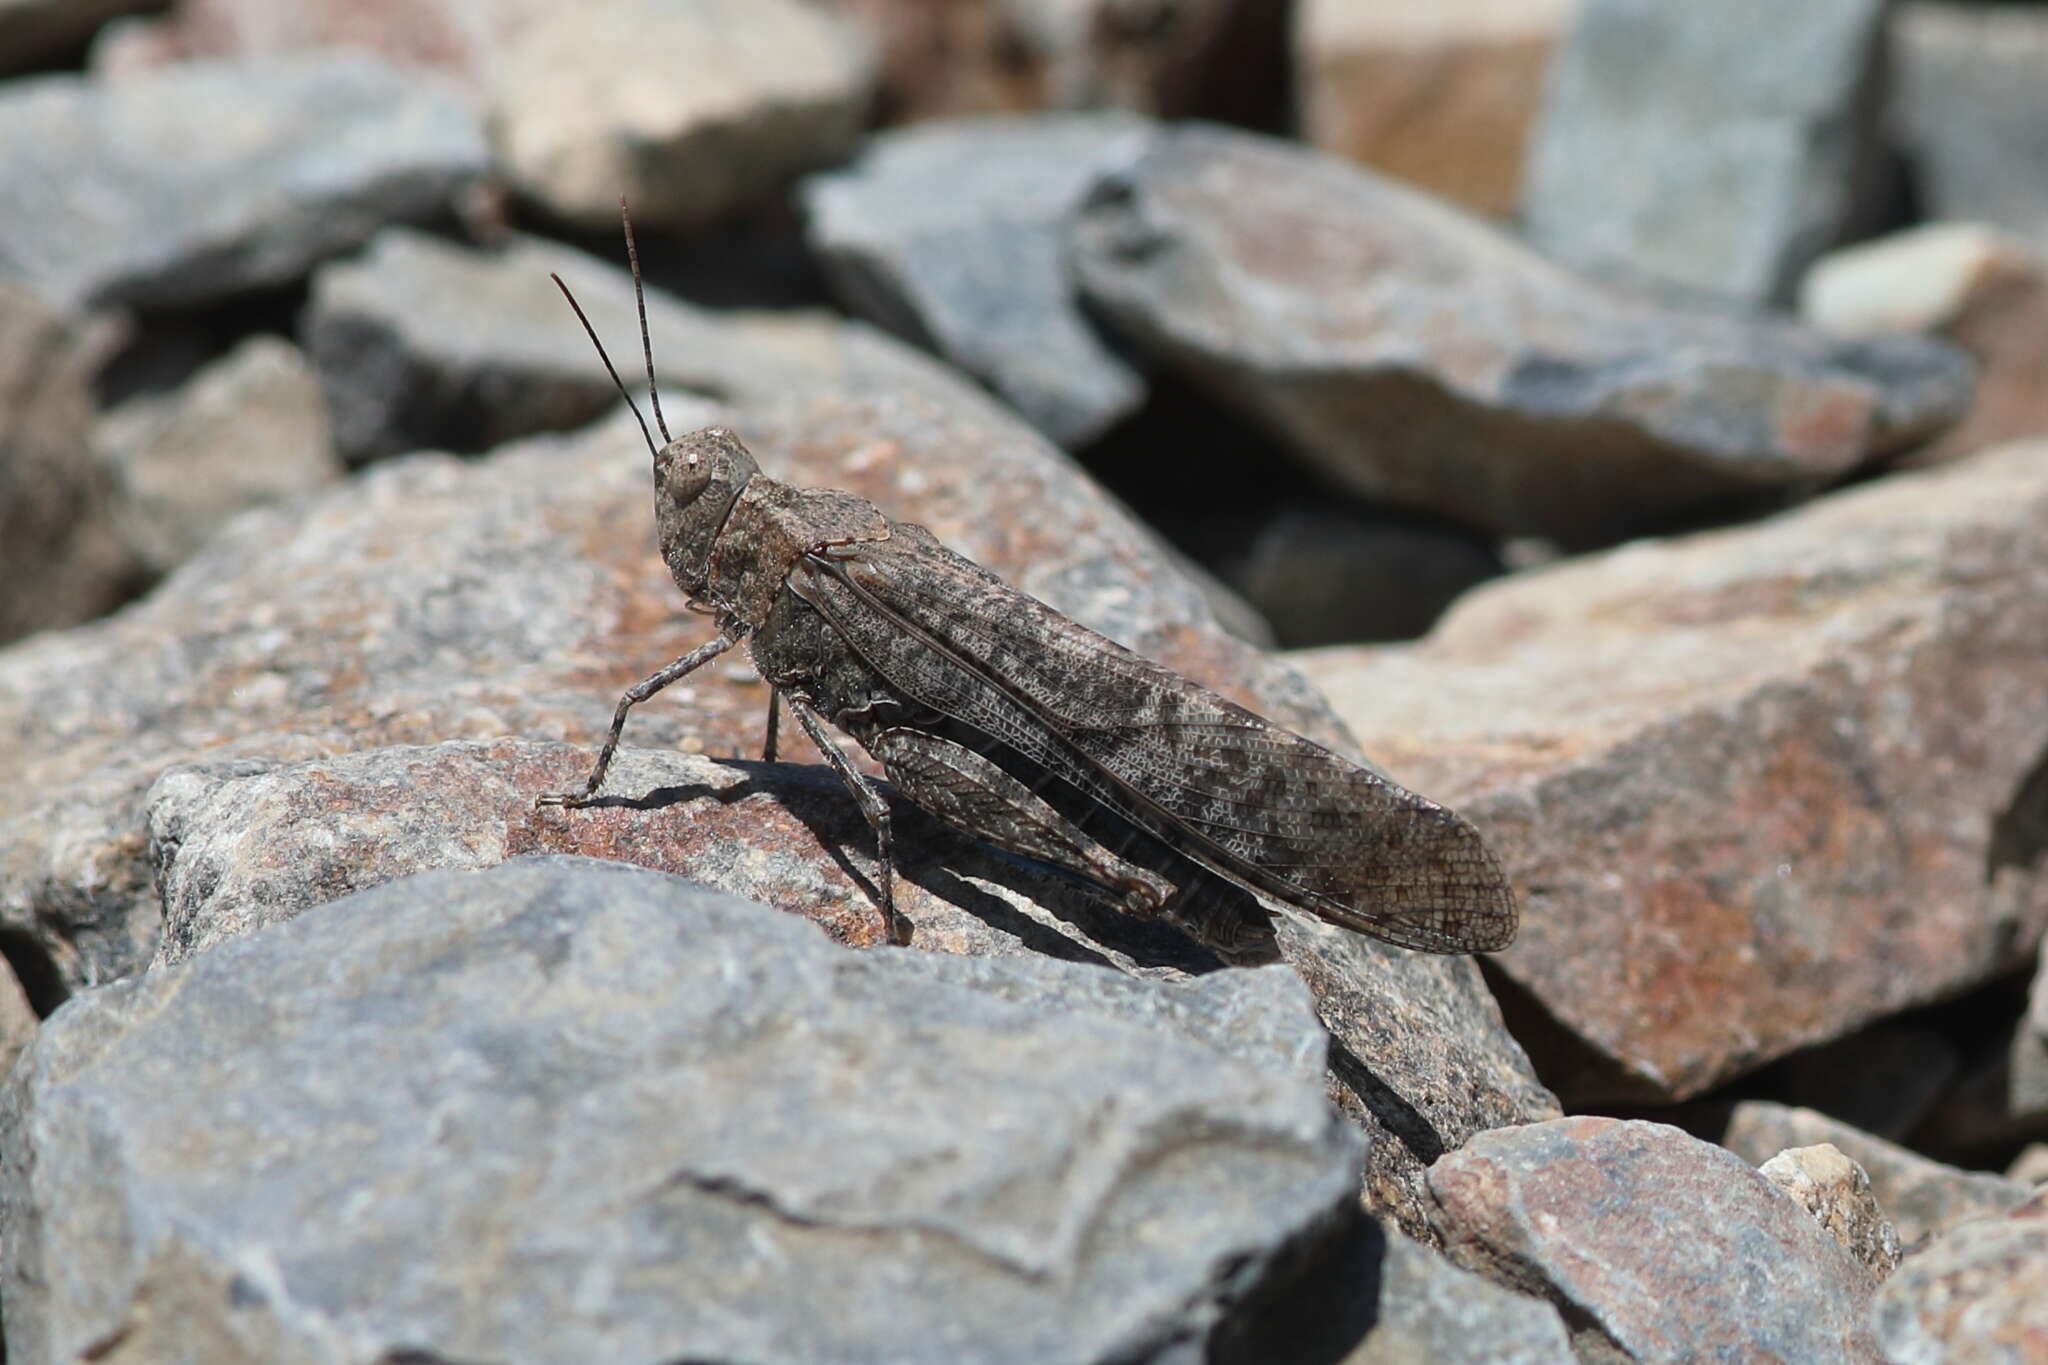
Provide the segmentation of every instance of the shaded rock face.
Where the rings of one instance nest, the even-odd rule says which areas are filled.
[[[574,858],[402,880],[195,960],[79,999],[54,1017],[0,1099],[0,1208],[11,1359],[66,1360],[116,1343],[132,1356],[373,1361],[409,1352],[446,1358],[952,1361],[968,1339],[978,1360],[1158,1359],[1174,1343],[1197,1343],[1281,1261],[1343,1221],[1360,1144],[1317,1087],[1319,1030],[1301,986],[1282,969],[1224,973],[1179,989],[1043,959],[1003,963],[890,952],[850,954],[794,920],[657,873]]]
[[[1877,1333],[1891,1360],[1906,1362],[1958,1360],[2023,1361],[2035,1356],[2048,1336],[2048,1197],[2040,1195],[2003,1217],[1976,1221],[1957,1229],[1905,1264],[1880,1294],[1872,1311]]]
[[[1875,219],[1880,208],[1886,4],[1881,0],[1820,0],[1791,9],[1761,0],[1738,0],[1710,7],[1660,5],[1657,0],[1586,0],[1555,66],[1529,161],[1522,210],[1530,239],[1548,253],[1575,266],[1747,302],[1785,301],[1805,264]]]
[[[425,218],[441,211],[485,169],[487,154],[479,118],[450,90],[429,78],[354,54],[286,58],[247,70],[226,63],[170,70],[106,88],[69,77],[46,77],[0,92],[0,157],[11,169],[0,181],[0,218],[13,224],[0,269],[27,282],[55,306],[128,305],[160,309],[188,307],[234,293],[290,283],[316,261],[359,245],[387,221]],[[46,192],[57,181],[68,186],[62,197]]]
[[[1523,932],[1498,965],[1587,1050],[1557,1057],[1550,1075],[1582,1103],[1599,1096],[1674,1099],[1914,1002],[1946,997],[2023,961],[2048,924],[2048,879],[2037,831],[2039,771],[2048,752],[2047,562],[2038,528],[2048,509],[2048,456],[2023,444],[1947,467],[1870,484],[1758,525],[1623,549],[1479,589],[1419,645],[1294,656],[1390,769],[1476,818],[1525,892]]]
[[[1352,493],[1429,509],[1501,535],[1537,535],[1575,546],[1611,541],[1716,507],[1839,477],[1876,455],[1898,450],[1954,419],[1967,400],[1970,364],[1950,347],[1917,337],[1845,342],[1767,319],[1669,311],[1587,284],[1478,221],[1372,173],[1274,141],[1213,129],[1187,129],[1156,138],[1142,159],[1099,183],[1075,230],[1075,268],[1086,300],[1141,350],[1211,386],[1285,439],[1301,459]]]

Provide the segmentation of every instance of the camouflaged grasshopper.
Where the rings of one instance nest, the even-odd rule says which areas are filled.
[[[908,941],[893,901],[894,864],[888,803],[827,735],[828,720],[866,748],[902,795],[947,824],[1006,851],[1044,862],[1106,889],[1125,913],[1174,921],[1232,961],[1271,958],[1269,913],[1250,895],[1197,895],[1222,881],[1403,948],[1469,953],[1506,947],[1518,925],[1515,901],[1501,869],[1473,826],[1461,817],[1083,627],[940,544],[925,527],[896,521],[849,492],[798,489],[765,475],[733,432],[714,427],[671,440],[657,398],[642,298],[641,331],[661,448],[640,420],[651,453],[660,551],[679,589],[716,619],[719,635],[626,690],[583,790],[540,796],[539,804],[578,808],[596,799],[632,707],[743,642],[772,690],[764,753],[773,761],[779,698],[843,778],[876,834],[879,898],[890,940]],[[601,358],[604,347],[570,297]],[[627,223],[637,293],[640,270]]]

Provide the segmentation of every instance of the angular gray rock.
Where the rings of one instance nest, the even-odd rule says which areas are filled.
[[[2002,1217],[1979,1220],[1958,1229],[1907,1261],[1879,1294],[1873,1307],[1873,1323],[1890,1360],[1902,1365],[2020,1365],[2039,1359],[2048,1335],[2048,1197],[2037,1196],[2026,1205]]]
[[[1878,1361],[1880,1357],[1864,1316],[1876,1282],[1819,1224],[1736,1156],[1665,1125],[1597,1117],[1574,1117],[1486,1133],[1432,1166],[1428,1180],[1451,1259],[1515,1288],[1553,1299],[1578,1326],[1576,1343],[1581,1359],[1645,1361],[1747,1360]]]
[[[1486,224],[1367,170],[1270,139],[1199,127],[1159,136],[1132,169],[1101,181],[1076,226],[1075,266],[1086,300],[1131,341],[1276,431],[1320,474],[1359,495],[1421,506],[1495,533],[1540,536],[1579,546],[1614,541],[1712,508],[1833,480],[1878,456],[1899,451],[1955,420],[1968,400],[1970,365],[1953,347],[1919,337],[1840,341],[1786,322],[1666,309],[1577,279]]]
[[[2026,1184],[1984,1172],[1961,1170],[1858,1130],[1816,1111],[1753,1100],[1738,1103],[1721,1143],[1746,1161],[1760,1165],[1784,1150],[1828,1143],[1865,1170],[1874,1199],[1894,1224],[1904,1248],[1909,1254],[1936,1237],[1968,1221],[1999,1215],[2023,1204],[2033,1191]]]
[[[702,638],[653,550],[646,455],[624,414],[576,437],[538,439],[473,462],[434,456],[389,462],[301,506],[246,514],[133,610],[96,628],[41,639],[0,656],[0,762],[24,778],[0,789],[0,918],[72,988],[136,971],[157,952],[161,910],[148,851],[144,796],[165,768],[194,761],[292,763],[396,746],[518,738],[572,742],[590,756],[621,690]],[[718,418],[739,428],[770,472],[804,486],[847,488],[913,520],[1038,597],[1311,735],[1345,744],[1320,703],[1292,674],[1217,629],[1199,590],[1171,569],[1154,542],[1027,427],[942,367],[861,327],[817,321],[778,326],[780,393],[717,409],[675,393],[668,416],[679,431]],[[1338,1083],[1348,1111],[1377,1134],[1366,1175],[1377,1205],[1418,1228],[1422,1164],[1483,1128],[1554,1113],[1469,961],[1427,958],[1298,925],[1284,943],[1347,1044]],[[633,716],[630,745],[758,755],[768,694],[743,661],[708,668]],[[498,785],[488,802],[459,786],[482,779],[451,768],[446,825],[429,831],[464,864],[499,846],[538,792],[574,781],[565,753],[548,770],[512,765],[518,791]],[[575,849],[640,858],[674,832],[664,812],[623,805],[560,822]],[[846,868],[822,863],[766,898],[873,932],[873,909]],[[361,835],[427,818],[406,793],[400,785],[345,788],[332,828]],[[303,877],[292,894],[299,910],[343,890],[342,877]],[[855,872],[869,865],[871,844],[857,825],[834,842]],[[936,883],[940,894],[995,913],[990,899],[958,879]],[[858,820],[825,773],[814,773],[833,818]],[[1037,951],[1036,931],[1016,920],[1003,932],[1019,951]],[[784,759],[815,763],[801,735],[785,736]],[[734,351],[770,343],[752,327],[732,333]],[[817,834],[784,826],[821,860]],[[750,845],[731,839],[724,856],[745,862]],[[277,829],[223,805],[224,819]]]
[[[2039,786],[2048,755],[2048,546],[2048,446],[2024,444],[1848,490],[1756,525],[1631,546],[1485,585],[1461,600],[1422,643],[1292,654],[1393,776],[1465,812],[1485,831],[1524,896],[1521,935],[1496,963],[1543,1005],[1522,1035],[1569,1104],[1687,1097],[1772,1059],[2019,967],[2048,927],[2048,853],[2039,836]],[[1562,1024],[1576,1042],[1552,1050],[1538,1014]]]
[[[174,967],[79,997],[52,1019],[0,1098],[0,1198],[10,1359],[38,1365],[118,1347],[129,1358],[368,1362],[408,1357],[524,1360],[957,1361],[965,1341],[977,1360],[1033,1362],[1184,1358],[1288,1256],[1310,1256],[1351,1203],[1358,1141],[1318,1093],[1315,1016],[1285,971],[1228,972],[1176,989],[1071,964],[846,952],[783,916],[653,872],[579,859],[547,859],[394,883]]]
[[[157,0],[0,0],[0,73],[12,74],[63,56],[87,42],[103,22],[122,14],[151,7]]]
[[[1829,1142],[1783,1150],[1759,1166],[1759,1173],[1802,1206],[1877,1282],[1883,1282],[1898,1266],[1901,1251],[1899,1233],[1876,1202],[1867,1172]]]
[[[862,128],[875,74],[875,52],[860,29],[800,0],[604,0],[549,12],[517,28],[497,54],[489,79],[497,147],[515,184],[562,218],[596,230],[614,226],[622,193],[644,227],[703,224],[779,188],[795,176],[844,158]]]
[[[2032,6],[2010,4],[1971,6],[1921,2],[1900,4],[1892,26],[1896,77],[1891,119],[1915,173],[1915,184],[1930,218],[1987,223],[2021,236],[2039,252],[2048,253],[2048,96],[2040,77],[2048,61],[2048,16]]]
[[[842,302],[855,313],[935,352],[983,381],[1053,440],[1070,448],[1084,445],[1143,403],[1145,380],[1107,347],[1080,312],[1066,255],[1066,239],[1083,194],[1101,173],[1135,160],[1156,126],[1128,114],[1103,113],[967,119],[919,125],[879,135],[844,169],[810,178],[803,187],[810,241]]]
[[[1799,274],[1813,258],[1875,220],[1883,185],[1885,0],[1816,0],[1790,8],[1767,0],[1733,0],[1712,6],[1670,5],[1654,0],[1585,0],[1554,65],[1530,154],[1522,204],[1527,235],[1542,250],[1573,266],[1755,303],[1788,301]]]
[[[193,64],[103,86],[65,75],[20,82],[0,92],[0,220],[12,225],[0,251],[0,272],[25,280],[60,310],[100,304],[182,309],[296,279],[321,258],[351,249],[388,222],[433,216],[486,170],[488,156],[478,115],[441,82],[358,55],[325,55],[248,64]]]
[[[113,523],[126,546],[152,573],[161,574],[190,556],[232,516],[334,482],[345,472],[332,443],[330,424],[318,378],[302,352],[280,338],[257,334],[199,372],[177,392],[133,399],[100,419],[92,443],[113,476]]]
[[[94,408],[93,379],[116,342],[106,325],[69,321],[53,311],[25,284],[0,277],[0,642],[88,620],[118,605],[140,581],[141,568],[114,529],[112,479],[90,456]]]

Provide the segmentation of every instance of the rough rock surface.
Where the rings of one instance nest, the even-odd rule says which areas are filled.
[[[842,301],[853,311],[916,344],[924,345],[983,381],[1056,442],[1082,446],[1138,407],[1146,395],[1143,378],[1112,353],[1080,313],[1067,260],[1067,235],[1083,194],[1101,173],[1136,159],[1155,126],[1128,114],[1104,114],[954,120],[887,133],[871,141],[854,164],[805,182],[809,237]]]
[[[25,777],[0,795],[0,927],[18,930],[73,987],[135,971],[156,951],[159,927],[144,821],[144,794],[162,770],[180,761],[301,761],[390,746],[520,737],[595,746],[620,690],[705,638],[651,550],[647,458],[624,416],[574,438],[539,439],[471,463],[435,456],[387,463],[308,505],[248,514],[123,617],[0,655],[0,759]],[[1169,568],[1150,540],[1025,426],[930,362],[858,327],[786,328],[785,372],[808,375],[771,402],[715,409],[677,396],[668,414],[679,431],[717,417],[739,427],[769,472],[806,486],[848,488],[909,519],[1046,601],[1313,736],[1347,742],[1299,679],[1215,628],[1199,591]],[[1377,1134],[1366,1177],[1378,1206],[1417,1228],[1422,1165],[1479,1129],[1556,1112],[1510,1039],[1472,962],[1410,954],[1292,921],[1282,944],[1346,1046],[1335,1072],[1346,1109]],[[738,659],[709,667],[634,715],[629,744],[758,755],[768,693]],[[662,812],[592,812],[583,834],[628,857],[657,838]],[[839,911],[872,925],[857,885],[837,866],[825,879]],[[505,837],[504,815],[485,811],[457,837],[484,848]],[[519,792],[525,801],[574,777],[551,767]],[[815,875],[772,898],[803,909],[819,884]],[[815,762],[801,736],[785,725],[784,760]],[[838,841],[856,869],[870,865],[865,835]],[[302,902],[346,889],[308,877]],[[108,680],[90,694],[74,686],[80,676]]]
[[[565,220],[598,230],[614,225],[623,193],[643,226],[702,224],[780,187],[796,175],[843,158],[860,131],[872,83],[874,54],[859,30],[800,0],[677,0],[657,5],[635,0],[559,9],[516,30],[500,53],[493,79],[497,145],[515,184]]]
[[[414,0],[401,5],[365,4],[359,0],[178,0],[162,14],[111,24],[93,45],[89,60],[93,73],[119,79],[171,63],[224,58],[267,60],[318,49],[343,47],[371,51],[397,64],[435,69],[473,92],[481,93],[496,53],[519,27],[553,8],[549,0]]]
[[[1214,128],[1161,135],[1131,170],[1103,180],[1078,222],[1074,260],[1086,299],[1130,339],[1277,430],[1307,463],[1354,493],[1428,508],[1498,533],[1538,535],[1577,545],[1615,540],[1729,502],[1838,477],[1876,455],[1899,450],[1955,419],[1967,400],[1970,365],[1953,349],[1921,337],[1842,342],[1787,323],[1665,309],[1587,284],[1479,221],[1364,169],[1279,142]]]
[[[139,1359],[390,1360],[401,1356],[449,1359],[946,1360],[1084,1361],[1144,1359],[1193,1350],[1278,1261],[1328,1231],[1351,1201],[1358,1142],[1316,1086],[1319,1029],[1299,984],[1285,971],[1229,972],[1177,989],[1070,964],[846,952],[788,918],[649,871],[581,860],[536,860],[480,874],[443,873],[385,887],[161,972],[82,996],[53,1018],[0,1099],[0,1198],[10,1359],[43,1363],[115,1349]]]
[[[1563,1304],[1582,1359],[1652,1361],[1765,1359],[1874,1362],[1880,1358],[1863,1317],[1875,1282],[1827,1232],[1739,1158],[1664,1125],[1596,1117],[1575,1117],[1485,1133],[1431,1167],[1429,1182],[1447,1249],[1454,1260],[1527,1292],[1541,1294]]]
[[[0,0],[0,73],[30,69],[50,59],[61,57],[89,40],[102,23],[121,14],[150,7],[157,0]]]
[[[94,405],[92,379],[114,341],[101,326],[69,322],[49,309],[26,285],[0,277],[0,643],[40,630],[77,624],[115,606],[132,590],[141,570],[114,530],[111,479],[90,457]]]
[[[1973,1222],[1954,1231],[1906,1262],[1878,1295],[1872,1311],[1877,1333],[1890,1359],[1900,1365],[2014,1365],[2041,1359],[2048,1346],[2048,1196],[2038,1195],[2026,1205],[2002,1217]]]
[[[1881,1282],[1897,1268],[1900,1256],[1899,1233],[1876,1202],[1867,1173],[1830,1142],[1784,1150],[1760,1165],[1758,1172],[1801,1205],[1876,1281]]]
[[[124,543],[151,572],[161,574],[190,556],[232,516],[333,482],[345,472],[333,448],[327,410],[318,378],[302,352],[282,339],[258,334],[195,375],[186,386],[170,394],[133,399],[102,418],[94,431],[94,448],[113,474],[113,521]]]
[[[248,290],[290,283],[321,258],[351,249],[387,222],[425,218],[441,211],[486,168],[487,153],[478,116],[440,82],[356,54],[282,58],[256,67],[196,63],[104,87],[70,76],[43,77],[0,92],[0,220],[12,225],[0,252],[0,271],[24,279],[60,309],[113,303],[158,308],[190,307]]]
[[[2018,235],[2048,254],[2048,97],[2039,75],[2048,58],[2048,16],[2031,6],[2014,4],[1970,6],[1925,2],[1900,4],[1892,26],[1897,89],[1891,118],[1913,167],[1916,186],[1930,218],[1987,223]]]
[[[1966,1171],[1930,1159],[1906,1148],[1862,1132],[1816,1111],[1763,1101],[1744,1101],[1736,1107],[1721,1143],[1750,1163],[1761,1164],[1786,1149],[1831,1144],[1865,1171],[1878,1206],[1891,1219],[1907,1252],[1965,1222],[2003,1213],[2022,1204],[2032,1193],[2026,1184],[1983,1172]]]
[[[1470,815],[1488,835],[1524,896],[1521,936],[1497,963],[1588,1050],[1541,1063],[1573,1104],[1599,1097],[1687,1097],[1772,1058],[2018,966],[2048,925],[2048,850],[2039,835],[2042,766],[2048,763],[2048,540],[2048,448],[2021,445],[1857,488],[1753,526],[1628,547],[1487,585],[1467,596],[1421,644],[1291,655],[1396,777]]]
[[[1378,0],[1302,0],[1296,5],[1293,37],[1296,95],[1304,135],[1312,144],[1431,191],[1476,212],[1503,217],[1513,212],[1519,200],[1526,145],[1539,111],[1546,71],[1580,0],[1440,0],[1428,5],[1390,5]]]
[[[1874,218],[1882,182],[1885,0],[1815,0],[1790,8],[1768,0],[1731,0],[1711,6],[1669,5],[1657,0],[1585,0],[1551,77],[1528,168],[1522,215],[1531,241],[1570,264],[1749,302],[1785,301],[1805,264]]]

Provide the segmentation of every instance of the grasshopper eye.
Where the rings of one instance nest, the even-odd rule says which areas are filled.
[[[663,447],[655,456],[655,477],[658,490],[668,499],[679,504],[692,502],[703,493],[710,482],[713,474],[712,465],[697,448],[686,440],[677,440]]]

